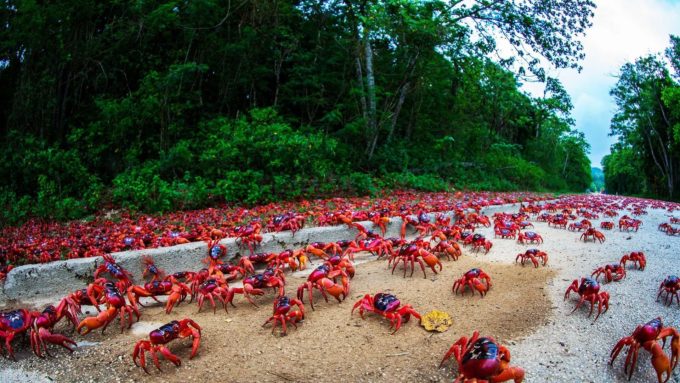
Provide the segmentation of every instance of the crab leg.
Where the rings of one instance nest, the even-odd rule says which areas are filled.
[[[629,375],[629,379],[631,378],[636,364],[638,351],[639,351],[639,345],[636,341],[630,345],[624,366],[624,373]],[[628,370],[630,367],[630,373]]]
[[[399,329],[401,327],[402,319],[401,315],[400,315],[396,313],[392,315],[395,315],[394,319],[392,321],[391,325],[395,328],[391,335],[394,335]],[[396,327],[395,324],[395,320],[396,322]]]
[[[635,339],[631,336],[632,337],[625,337],[619,340],[615,346],[612,350],[610,354],[611,359],[610,360],[610,365],[614,365],[613,364],[614,361],[625,346],[629,346],[629,347],[633,344],[634,340]],[[642,326],[638,326],[635,331],[636,333],[641,327]]]
[[[422,261],[420,258],[417,258],[418,263],[419,263],[422,270],[424,274],[424,278],[426,278],[426,273],[423,262]],[[413,260],[412,263],[412,268],[410,277],[412,277],[414,272]],[[436,272],[433,267],[433,270],[436,274]],[[415,257],[416,256],[412,257],[415,258]]]
[[[286,322],[286,318],[285,314],[281,314],[280,319],[282,327],[283,335],[286,335],[287,331]],[[273,330],[272,328],[272,332],[273,334]]]
[[[571,310],[570,314],[574,312],[584,303],[586,299],[585,295],[581,296],[579,301],[572,311]]]

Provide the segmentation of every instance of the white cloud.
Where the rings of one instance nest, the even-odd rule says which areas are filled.
[[[583,41],[586,58],[582,63],[583,69],[581,73],[571,70],[564,70],[552,74],[560,79],[572,98],[574,105],[573,113],[577,128],[585,133],[587,139],[591,146],[590,158],[593,166],[599,166],[603,156],[609,153],[609,147],[617,139],[608,136],[610,121],[617,107],[608,93],[616,82],[615,76],[622,65],[639,57],[662,52],[669,44],[669,34],[680,35],[680,1],[660,0],[596,0],[597,7],[592,28],[588,30]],[[527,84],[526,89],[537,95],[535,87]]]

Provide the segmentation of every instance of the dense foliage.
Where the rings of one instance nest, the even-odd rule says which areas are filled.
[[[660,55],[651,55],[639,58],[633,63],[627,63],[621,68],[617,84],[610,92],[617,102],[618,110],[611,122],[611,133],[620,139],[612,148],[611,154],[603,159],[604,172],[608,191],[627,194],[643,194],[659,196],[672,199],[677,198],[677,191],[680,184],[680,108],[680,37],[670,36],[671,45],[665,52],[665,59]]]
[[[452,186],[476,189],[542,189],[583,191],[590,185],[590,166],[584,137],[573,130],[570,98],[557,80],[546,77],[540,63],[560,68],[576,68],[583,54],[579,38],[591,24],[593,4],[590,0],[475,1],[339,0],[332,1],[288,0],[115,1],[111,2],[6,0],[0,2],[0,175],[5,181],[0,189],[0,217],[3,223],[21,221],[31,214],[62,219],[78,217],[105,204],[151,211],[198,207],[217,201],[261,202],[332,193],[367,194],[388,186],[440,191]],[[544,97],[533,98],[519,89],[521,79],[545,81]]]

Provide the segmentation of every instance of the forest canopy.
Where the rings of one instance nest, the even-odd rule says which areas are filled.
[[[573,127],[571,98],[557,79],[546,76],[545,66],[578,69],[583,53],[580,39],[592,23],[594,4],[589,0],[427,1],[385,0],[299,1],[263,0],[127,1],[98,2],[78,0],[47,2],[4,0],[0,3],[0,159],[2,224],[15,223],[32,216],[66,219],[80,217],[101,207],[120,206],[150,212],[199,207],[220,201],[250,203],[333,194],[367,194],[383,188],[515,190],[519,189],[584,191],[591,183],[588,143]],[[521,81],[544,81],[545,93],[535,98],[520,89]],[[664,102],[677,102],[674,92],[661,92]],[[670,84],[666,77],[655,89]]]

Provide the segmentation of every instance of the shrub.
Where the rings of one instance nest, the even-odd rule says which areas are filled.
[[[340,181],[341,187],[344,190],[354,195],[374,195],[379,190],[372,176],[366,173],[356,172],[351,173],[342,177]]]
[[[245,171],[228,171],[217,183],[217,192],[228,202],[244,202],[247,204],[253,204],[259,202],[267,202],[272,199],[271,189],[271,185],[263,185],[263,176],[262,172],[253,170],[247,170]]]
[[[148,161],[140,166],[129,169],[115,177],[113,181],[113,188],[112,193],[114,201],[127,208],[134,210],[140,210],[152,212],[159,212],[170,210],[173,206],[173,201],[177,199],[178,194],[174,191],[169,183],[161,178],[159,174],[159,161]]]

